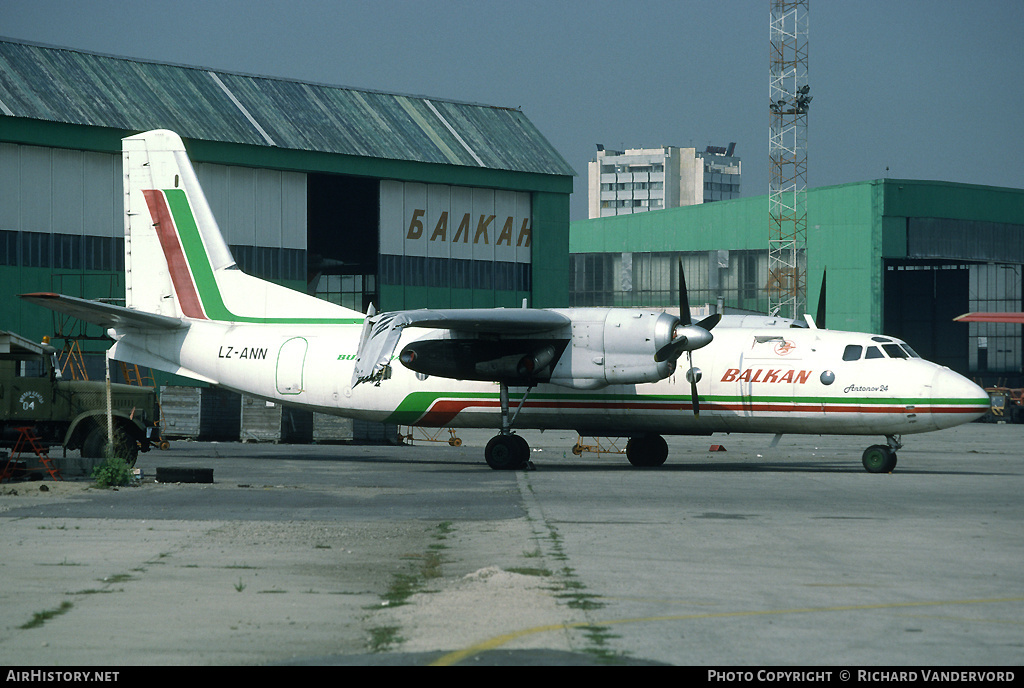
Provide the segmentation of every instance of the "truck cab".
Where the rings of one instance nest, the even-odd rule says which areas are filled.
[[[140,451],[144,452],[161,442],[159,424],[160,415],[156,389],[115,383],[110,385],[111,413],[114,431],[113,442],[108,441],[107,404],[107,386],[105,381],[67,380],[62,378],[55,349],[47,343],[37,343],[10,332],[0,332],[0,445],[13,447],[20,434],[20,428],[27,427],[46,445],[60,445],[69,450],[81,450],[82,457],[103,458],[112,453],[133,465]]]

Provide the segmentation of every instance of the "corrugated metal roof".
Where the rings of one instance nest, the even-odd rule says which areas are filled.
[[[129,59],[0,39],[0,112],[9,116],[135,131],[163,128],[173,129],[184,138],[369,157],[557,175],[575,175],[574,171],[520,110],[286,80]]]

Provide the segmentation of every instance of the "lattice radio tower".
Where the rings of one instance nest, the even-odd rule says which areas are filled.
[[[807,154],[807,122],[810,97],[808,81],[808,24],[809,0],[770,0],[770,34],[769,241],[768,286],[769,312],[784,317],[800,318],[806,310]]]

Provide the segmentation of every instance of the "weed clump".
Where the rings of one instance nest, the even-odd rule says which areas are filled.
[[[125,460],[119,457],[106,458],[103,463],[93,469],[92,476],[96,486],[100,488],[120,487],[129,485],[132,478],[132,472],[131,468]]]

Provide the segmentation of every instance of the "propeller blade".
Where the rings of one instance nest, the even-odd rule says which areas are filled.
[[[692,323],[684,274],[682,257],[680,258],[678,267],[679,273],[680,297],[680,319],[683,325],[688,326]]]
[[[695,417],[699,417],[699,396],[695,379],[691,376],[691,398],[693,411]],[[692,353],[687,350],[688,361],[691,371],[693,370],[692,357]]]
[[[661,362],[667,360],[673,360],[679,357],[686,348],[688,340],[685,336],[680,336],[657,351],[654,358],[655,362]]]
[[[720,322],[722,318],[721,314],[716,313],[709,316],[696,323],[696,326],[709,331],[715,327]]]
[[[826,329],[826,277],[827,271],[823,269],[823,276],[818,300],[817,313],[815,319],[815,325],[820,329]]]

